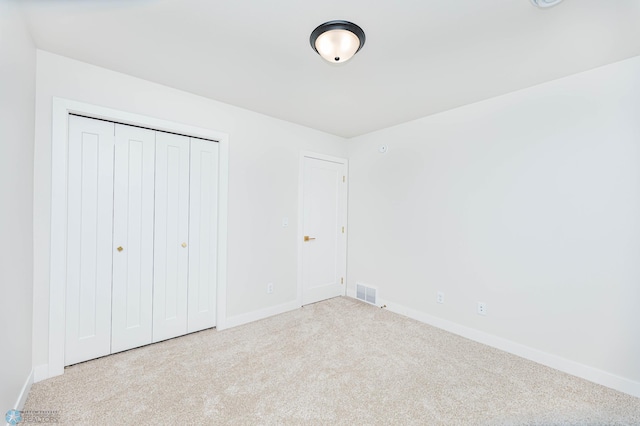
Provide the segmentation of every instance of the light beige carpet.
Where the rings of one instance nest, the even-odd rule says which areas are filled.
[[[24,410],[59,410],[61,423],[72,425],[172,425],[195,424],[266,425],[286,424],[405,425],[640,425],[640,399],[605,388],[349,298],[336,298],[264,320],[224,331],[209,330],[69,367],[63,375],[33,385]]]

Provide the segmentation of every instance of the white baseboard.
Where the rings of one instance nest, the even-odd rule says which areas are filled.
[[[19,411],[23,409],[29,392],[31,387],[33,383],[34,375],[34,370],[32,369],[27,377],[25,382],[18,397],[15,405],[13,408]]]
[[[228,317],[224,323],[224,328],[217,328],[220,330],[245,324],[262,319],[297,309],[301,307],[298,301],[289,302],[275,306],[231,317]]]
[[[49,378],[49,373],[48,364],[43,364],[34,367],[33,382],[33,383],[37,383],[41,381],[45,380]]]
[[[552,368],[616,390],[640,398],[640,383],[608,372],[555,355],[544,352],[534,348],[475,329],[468,327],[421,312],[387,300],[378,298],[378,305],[385,305],[388,310],[472,340],[504,351]]]

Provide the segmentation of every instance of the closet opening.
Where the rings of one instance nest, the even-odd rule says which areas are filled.
[[[63,99],[56,98],[53,105],[52,160],[52,192],[49,351],[48,378],[63,373],[64,366],[213,327],[224,328],[226,289],[226,245],[228,150],[228,134]]]

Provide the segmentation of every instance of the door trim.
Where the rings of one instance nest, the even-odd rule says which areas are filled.
[[[228,165],[229,136],[225,133],[113,109],[67,99],[54,97],[52,103],[52,135],[51,146],[52,168],[51,191],[51,226],[49,286],[49,339],[47,375],[43,379],[64,374],[66,273],[67,191],[68,115],[74,114],[162,131],[181,134],[187,136],[213,140],[219,143],[219,154],[218,261],[216,300],[217,309],[216,324],[217,329],[225,329],[226,314],[227,254]]]
[[[348,220],[348,195],[349,173],[349,164],[348,159],[307,151],[300,152],[299,168],[298,203],[298,246],[297,273],[298,277],[297,294],[297,305],[302,307],[303,295],[303,245],[304,229],[303,218],[304,212],[303,208],[304,200],[304,162],[305,158],[310,158],[332,162],[344,165],[345,169],[346,184],[343,209],[345,228],[345,236],[343,244],[343,261],[344,269],[342,272],[345,280],[342,295],[346,295],[347,281],[347,262]]]

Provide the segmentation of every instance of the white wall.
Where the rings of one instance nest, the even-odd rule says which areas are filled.
[[[4,414],[8,409],[15,408],[23,388],[29,382],[32,369],[31,357],[32,347],[33,231],[32,215],[33,207],[33,171],[35,79],[36,51],[23,19],[14,1],[0,0],[0,234],[2,242],[0,246],[0,300],[2,304],[0,311],[0,337],[2,344],[0,355],[0,413]]]
[[[278,312],[278,307],[294,305],[297,299],[297,227],[299,154],[304,150],[344,157],[347,153],[344,139],[132,77],[42,51],[37,52],[37,74],[35,172],[35,271],[34,362],[35,366],[46,365],[48,358],[48,295],[51,150],[51,97],[60,97],[213,130],[229,134],[229,188],[227,318],[247,318],[257,312]],[[274,294],[266,294],[267,282],[274,282]],[[281,227],[283,217],[289,217],[289,228]]]
[[[387,306],[474,336],[495,336],[505,349],[524,347],[527,357],[536,352],[569,362],[568,372],[603,373],[605,378],[618,377],[640,396],[640,319],[635,305],[640,296],[640,167],[640,57],[632,59],[353,139],[348,142],[350,163],[349,289],[352,293],[356,281],[374,285]],[[343,139],[38,50],[36,113],[34,236],[35,241],[34,290],[34,365],[47,364],[50,187],[51,99],[56,96],[225,132],[230,135],[228,317],[241,317],[296,302],[298,176],[299,154],[303,149],[342,157],[347,154]],[[488,304],[487,317],[475,315],[475,304],[480,299]],[[445,291],[445,305],[434,303],[437,290]],[[266,282],[275,282],[275,294],[266,295]],[[387,155],[376,152],[381,143],[390,146]],[[281,228],[282,216],[290,217],[289,228]],[[571,370],[571,366],[586,366],[586,370]]]
[[[628,60],[349,140],[350,176],[349,291],[353,294],[356,281],[377,287],[381,298],[391,308],[550,364],[640,396],[640,111],[640,56]],[[485,318],[476,314],[476,301],[487,302],[488,314]],[[436,304],[436,291],[445,292],[445,304]],[[388,154],[379,154],[377,148],[388,144]]]

